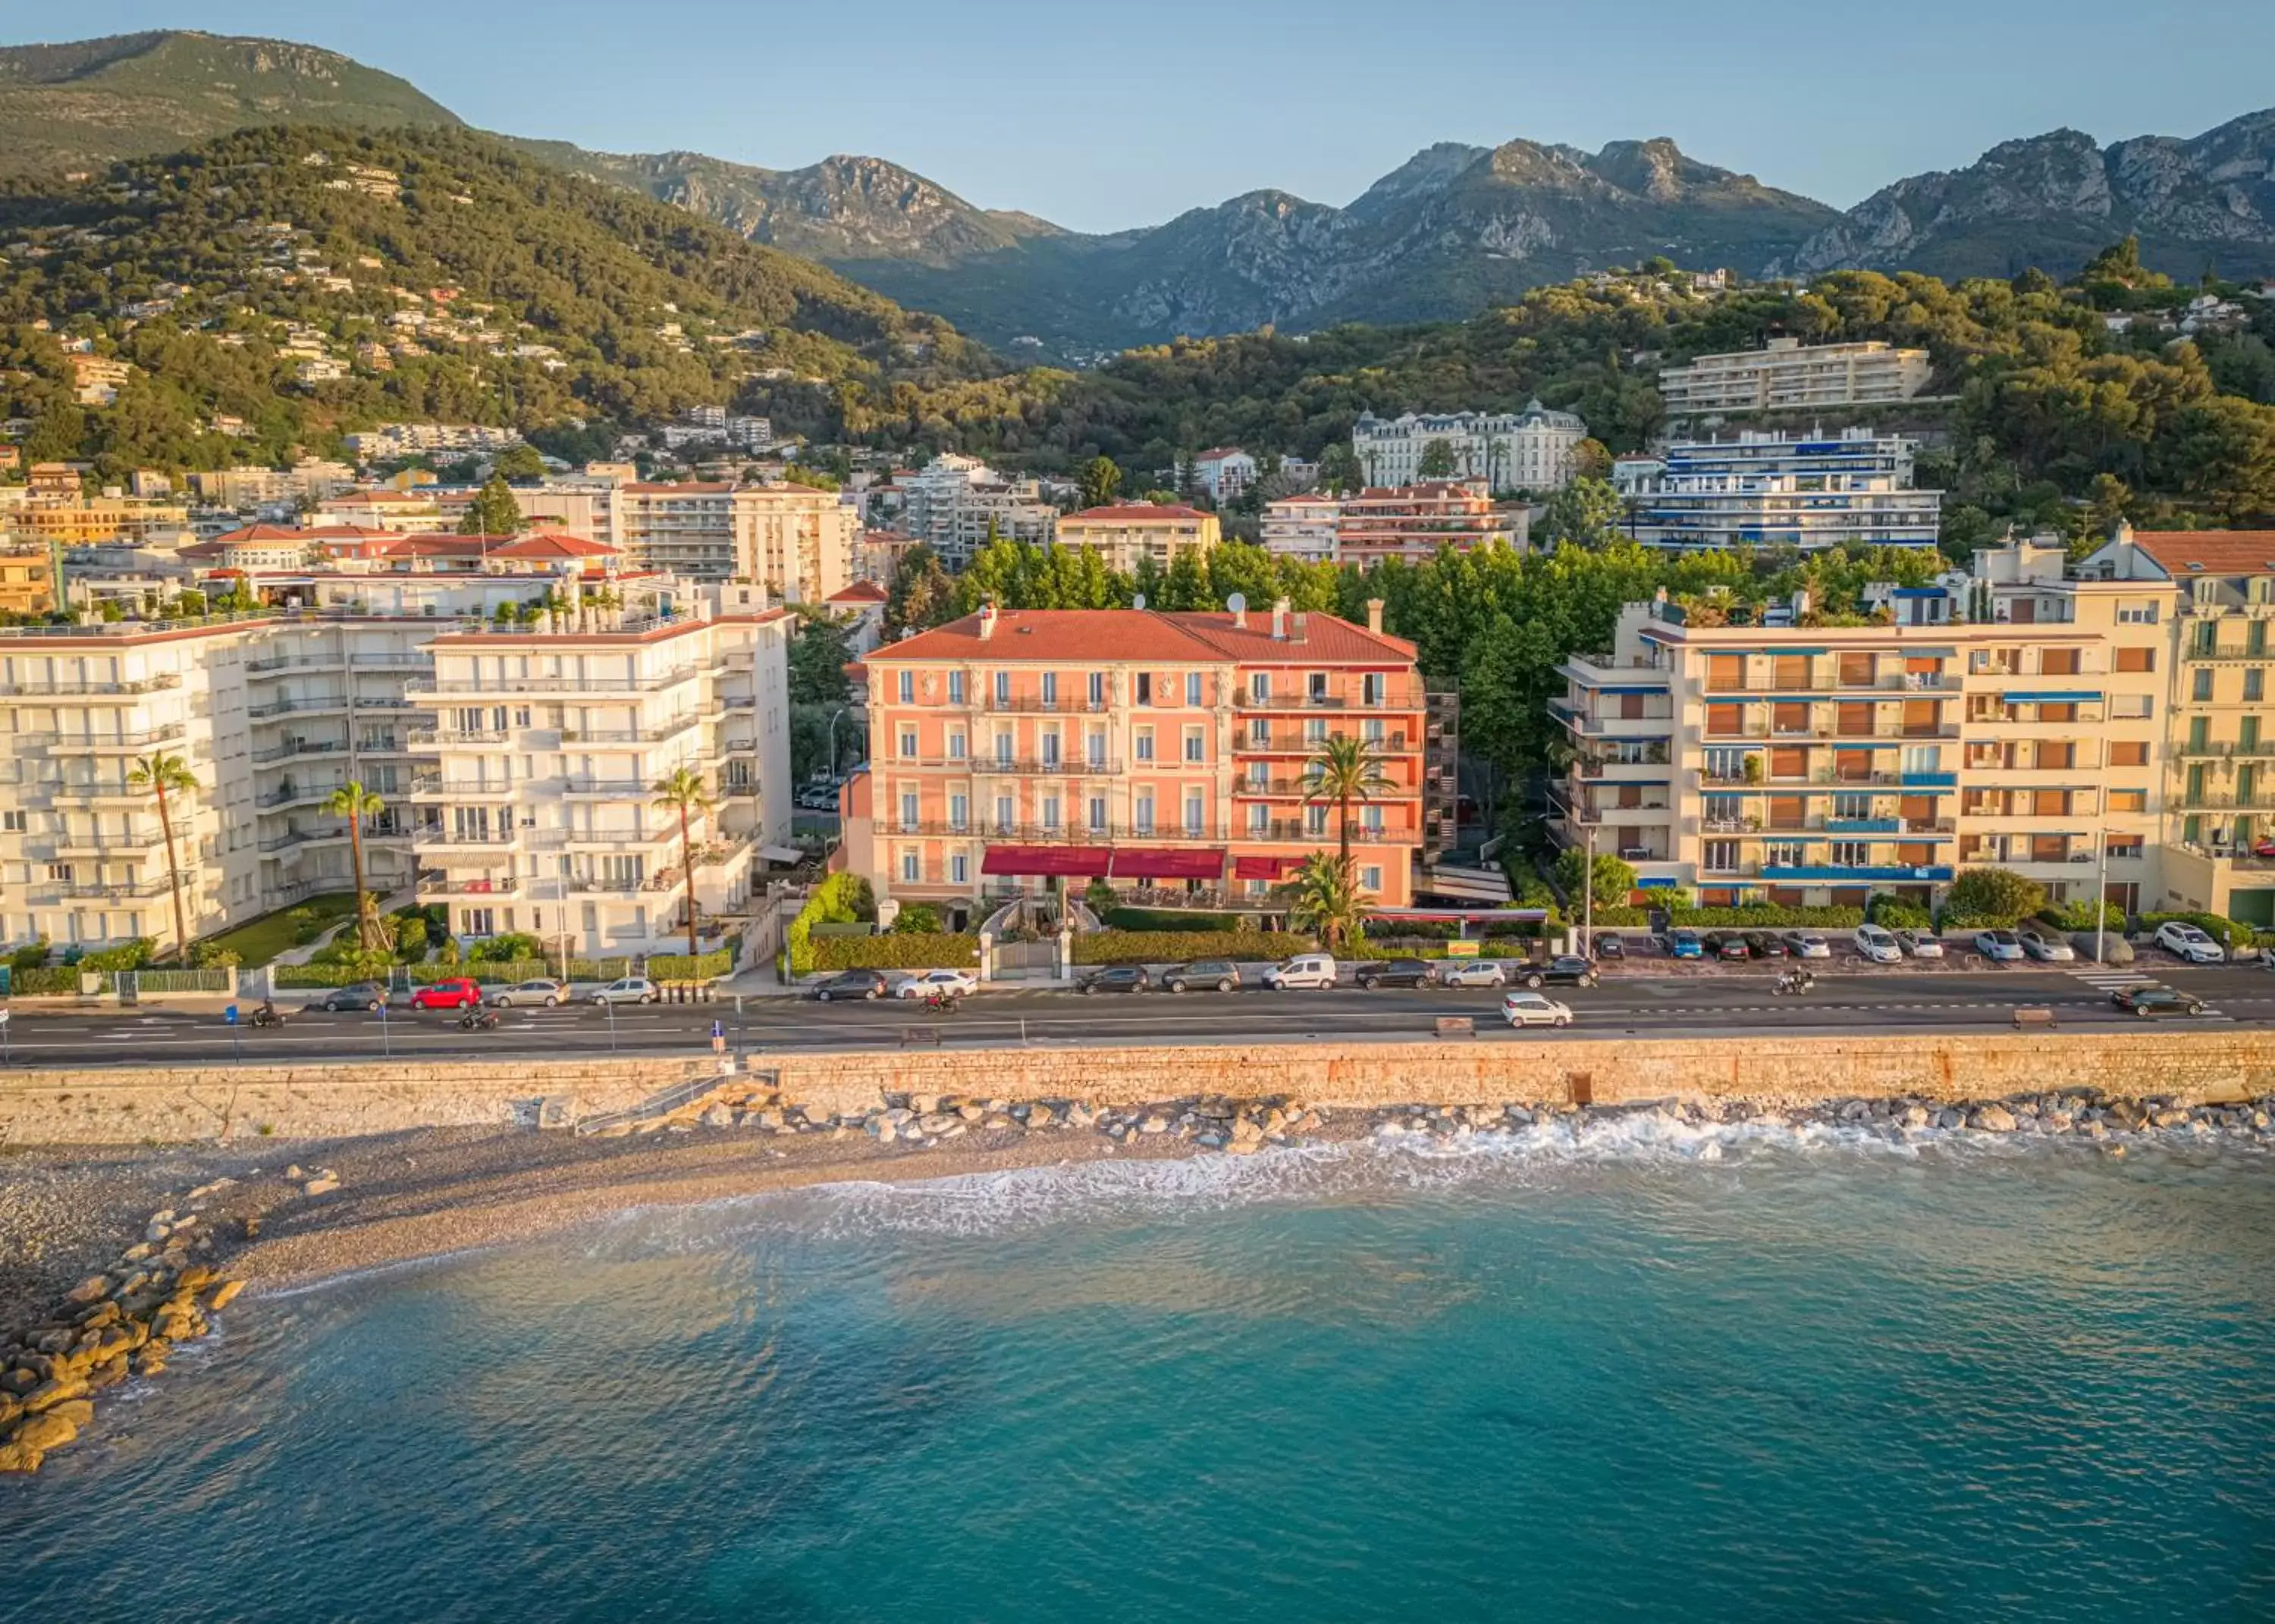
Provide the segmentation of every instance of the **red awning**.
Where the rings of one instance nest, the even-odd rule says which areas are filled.
[[[983,874],[1014,876],[1102,877],[1108,872],[1109,849],[1102,847],[991,845],[986,849],[982,865]]]
[[[1301,866],[1304,858],[1290,857],[1256,857],[1243,856],[1234,858],[1233,878],[1236,880],[1255,880],[1277,881]]]
[[[1223,875],[1225,853],[1222,849],[1182,850],[1117,847],[1114,849],[1111,872],[1115,878],[1220,880]]]

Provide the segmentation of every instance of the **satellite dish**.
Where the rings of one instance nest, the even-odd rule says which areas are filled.
[[[1146,601],[1145,595],[1142,593],[1134,594],[1132,606],[1134,610],[1144,610],[1146,607]]]
[[[1236,592],[1230,594],[1227,601],[1227,608],[1231,615],[1237,616],[1244,614],[1247,605],[1244,594]]]

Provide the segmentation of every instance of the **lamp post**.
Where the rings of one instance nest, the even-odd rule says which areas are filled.
[[[1592,922],[1593,860],[1597,827],[1592,821],[1583,825],[1585,838],[1583,883],[1583,917],[1581,954],[1583,958],[1592,959]]]

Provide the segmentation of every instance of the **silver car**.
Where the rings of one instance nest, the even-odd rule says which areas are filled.
[[[2076,953],[2068,942],[2033,926],[2022,928],[2016,935],[2023,951],[2034,959],[2044,962],[2071,962],[2076,960]]]
[[[1903,951],[1914,958],[1925,959],[1941,959],[1946,956],[1942,940],[1930,931],[1911,929],[1899,929],[1893,933]]]
[[[2004,929],[1989,929],[1978,933],[1974,939],[1975,950],[1987,960],[2003,963],[2022,961],[2025,955],[2021,940],[2014,931]]]
[[[1440,974],[1440,985],[1448,987],[1502,987],[1508,983],[1506,969],[1498,962],[1487,960],[1449,961],[1441,963]]]

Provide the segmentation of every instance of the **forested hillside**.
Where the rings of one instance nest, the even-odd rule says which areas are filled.
[[[144,465],[193,468],[329,446],[338,431],[380,420],[438,419],[551,428],[598,419],[638,420],[727,400],[752,377],[936,389],[993,369],[992,359],[935,319],[911,314],[812,264],[758,246],[665,205],[530,163],[487,138],[460,131],[368,132],[293,127],[239,132],[174,157],[127,162],[89,185],[17,181],[0,198],[0,415],[32,418],[31,457],[90,456],[106,474]],[[71,343],[134,367],[111,407],[74,404]],[[243,419],[244,438],[214,431],[221,418]]]

